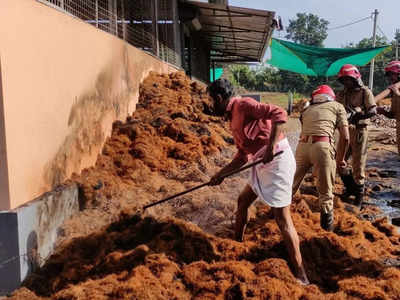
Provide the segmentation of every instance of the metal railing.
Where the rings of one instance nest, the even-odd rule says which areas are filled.
[[[180,53],[181,51],[178,14],[178,5],[177,0],[73,0],[36,0],[65,13],[80,19],[100,29],[116,36],[124,40],[134,46],[157,56],[163,60],[174,65],[181,66],[181,60]]]

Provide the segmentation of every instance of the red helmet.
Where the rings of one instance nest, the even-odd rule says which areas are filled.
[[[339,79],[343,77],[351,77],[357,80],[361,78],[361,75],[358,69],[353,65],[349,64],[344,64],[340,70],[338,75]]]
[[[335,94],[331,87],[327,85],[322,85],[312,92],[312,100],[315,101],[319,102],[332,101],[336,99]]]
[[[398,74],[400,74],[400,61],[391,61],[385,68],[385,73],[389,73],[390,72]]]

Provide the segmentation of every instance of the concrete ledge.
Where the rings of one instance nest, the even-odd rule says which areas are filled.
[[[57,188],[53,191],[46,193],[33,201],[26,204],[11,211],[0,211],[0,296],[7,294],[18,288],[24,279],[33,271],[37,268],[43,265],[47,258],[52,254],[58,234],[58,230],[65,220],[79,211],[78,188],[76,185],[70,185]]]

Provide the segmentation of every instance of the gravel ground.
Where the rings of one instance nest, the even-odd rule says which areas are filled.
[[[375,125],[375,127],[386,128],[396,128],[396,121],[397,120],[388,118],[383,115],[376,115],[375,117],[371,118],[371,121],[372,125]]]

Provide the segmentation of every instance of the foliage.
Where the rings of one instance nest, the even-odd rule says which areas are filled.
[[[323,47],[323,41],[328,37],[327,31],[329,23],[327,20],[320,18],[316,15],[303,13],[297,13],[297,19],[293,20],[289,20],[289,25],[287,28],[287,33],[286,38],[298,43],[313,46]]]
[[[291,92],[309,96],[316,87],[322,84],[328,84],[335,90],[339,90],[343,87],[337,80],[336,76],[328,78],[316,77],[303,75],[275,68],[268,65],[263,65],[259,67],[250,67],[246,65],[232,65],[225,69],[225,76],[233,82],[235,86],[244,88],[249,91],[282,92]],[[289,20],[289,24],[286,37],[295,42],[309,45],[322,47],[323,43],[327,36],[327,29],[329,22],[312,14],[298,13],[297,18],[293,20]],[[388,62],[395,59],[395,47],[390,47],[375,58],[374,87],[373,92],[376,94],[386,88],[389,83],[385,78],[384,73],[384,68]],[[349,43],[345,48],[365,48],[372,47],[373,43],[372,38],[365,38],[356,43]],[[380,46],[390,44],[395,45],[395,40],[400,40],[400,32],[395,36],[393,41],[389,42],[386,38],[377,35],[376,46]],[[359,67],[364,83],[368,85],[370,64]]]
[[[230,74],[231,74],[230,78],[229,78],[234,85],[243,87],[246,89],[251,90],[255,88],[255,84],[256,80],[254,72],[246,65],[232,65],[230,68]]]
[[[392,47],[390,47],[380,54],[375,57],[374,78],[374,84],[373,91],[375,95],[387,87],[389,83],[385,77],[384,67],[391,61],[395,59],[395,49],[394,45],[395,41],[392,42]],[[364,38],[359,42],[353,45],[352,43],[347,46],[349,48],[368,48],[373,47],[373,38]],[[369,80],[370,64],[359,67],[360,72],[362,76],[363,81],[367,86],[369,84]],[[390,44],[388,40],[385,37],[377,36],[376,41],[376,46],[381,46]]]

